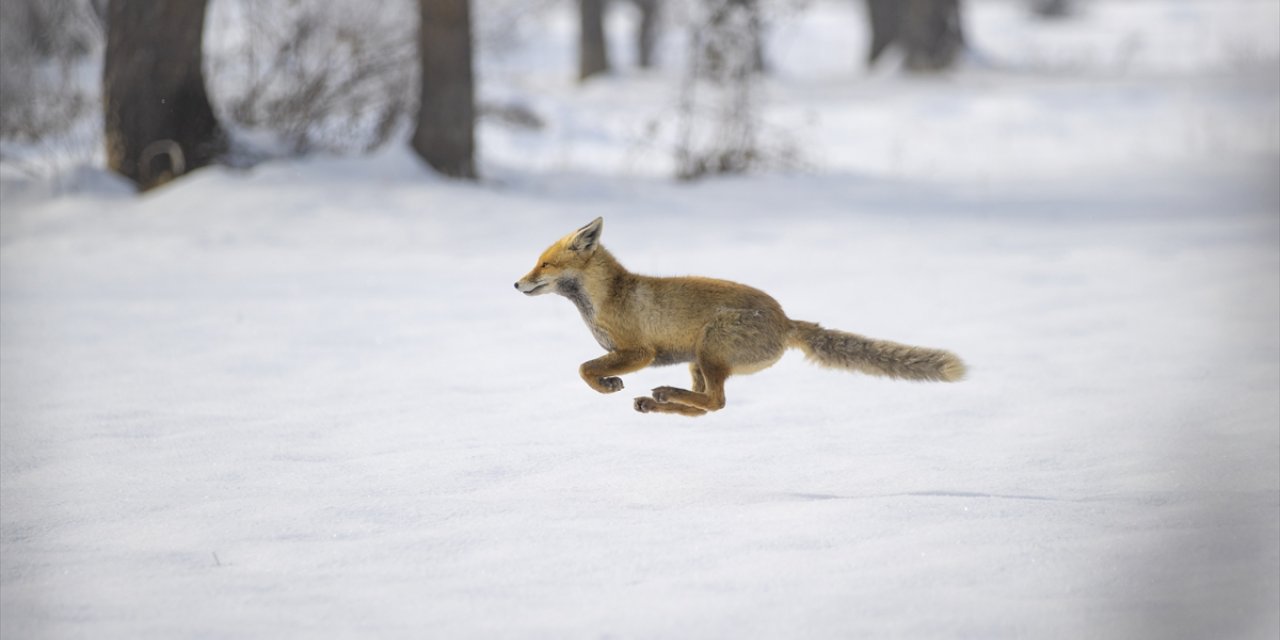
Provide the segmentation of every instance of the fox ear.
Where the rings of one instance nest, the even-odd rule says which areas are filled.
[[[569,248],[574,251],[586,252],[594,250],[598,244],[601,235],[603,223],[603,217],[598,217],[590,223],[576,231],[570,238],[568,244]]]

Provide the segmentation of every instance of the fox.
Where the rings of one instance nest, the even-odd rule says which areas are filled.
[[[730,376],[757,373],[775,364],[788,349],[800,349],[808,359],[824,367],[905,380],[955,382],[965,378],[966,366],[960,358],[946,350],[905,345],[823,327],[816,323],[789,319],[776,299],[755,288],[734,282],[697,276],[655,277],[631,273],[600,243],[604,218],[600,217],[556,241],[540,255],[534,267],[513,285],[528,297],[555,293],[571,301],[606,355],[582,363],[578,373],[590,388],[607,395],[625,388],[620,376],[648,367],[688,363],[692,381],[689,389],[663,385],[634,400],[634,409],[642,413],[662,413],[697,417],[726,407],[725,382]]]

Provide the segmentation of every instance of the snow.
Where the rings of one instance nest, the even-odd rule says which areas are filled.
[[[1078,21],[1054,27],[1027,22],[1016,3],[970,3],[969,29],[983,59],[948,79],[921,81],[854,70],[811,68],[848,3],[817,3],[776,30],[779,76],[768,83],[767,120],[804,150],[812,169],[687,184],[670,182],[663,131],[638,148],[648,121],[670,124],[673,75],[624,73],[577,90],[569,82],[567,27],[526,55],[488,59],[484,92],[521,97],[550,122],[542,133],[486,124],[480,134],[485,183],[468,186],[432,176],[402,147],[365,158],[304,158],[243,170],[211,167],[138,198],[86,167],[50,186],[3,175],[0,243],[0,630],[4,637],[547,637],[1274,638],[1280,631],[1280,120],[1276,2],[1089,2]],[[567,300],[521,296],[510,287],[551,241],[602,214],[605,244],[631,269],[648,274],[703,274],[745,282],[773,294],[792,317],[891,340],[952,349],[970,364],[970,378],[954,385],[897,382],[818,369],[793,352],[767,372],[729,380],[727,409],[699,419],[634,413],[630,400],[655,385],[687,383],[683,366],[626,375],[624,392],[602,397],[577,379],[577,365],[601,352]],[[1123,65],[1115,53],[1127,39],[1147,43]]]

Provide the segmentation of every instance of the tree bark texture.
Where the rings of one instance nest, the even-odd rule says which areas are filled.
[[[474,132],[475,112],[469,0],[419,0],[421,19],[419,35],[419,48],[421,71],[421,97],[416,127],[412,140],[413,149],[434,169],[448,176],[471,179],[476,178]]]
[[[579,0],[580,15],[579,68],[578,77],[580,81],[609,70],[606,38],[604,28],[604,16],[605,0]]]
[[[108,167],[146,190],[190,170],[210,164],[225,148],[225,138],[209,103],[202,71],[202,41],[207,0],[111,0],[107,13],[107,43],[104,60],[103,83],[104,128]]]

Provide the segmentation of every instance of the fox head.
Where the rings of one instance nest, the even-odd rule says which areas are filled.
[[[558,240],[541,254],[535,267],[514,284],[515,288],[527,295],[539,295],[547,293],[564,293],[560,291],[562,283],[576,282],[598,247],[604,219],[598,217],[590,223]]]

